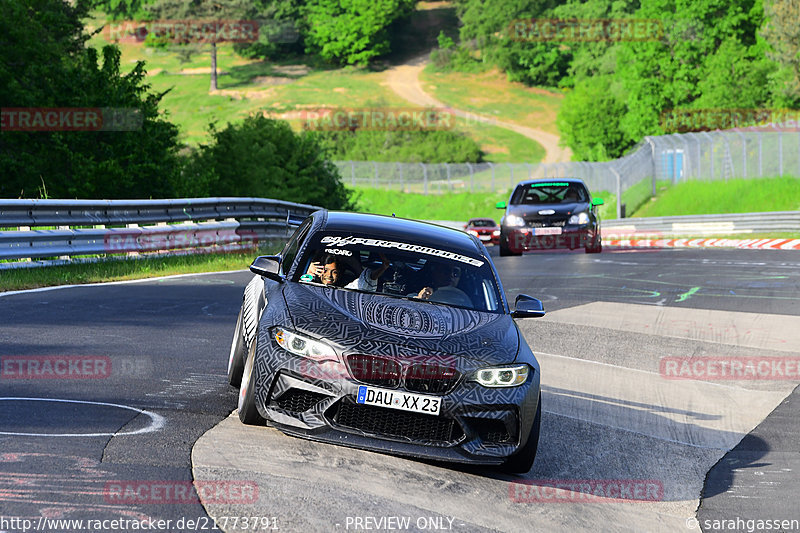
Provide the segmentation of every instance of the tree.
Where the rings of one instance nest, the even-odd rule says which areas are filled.
[[[800,108],[800,3],[796,0],[765,0],[764,7],[766,22],[761,33],[768,43],[771,49],[767,55],[778,63],[779,69],[774,73],[772,79],[774,105]]]
[[[671,110],[721,105],[727,108],[740,106],[755,107],[766,105],[768,93],[762,89],[772,67],[765,62],[763,45],[759,43],[757,32],[763,21],[763,11],[759,0],[736,1],[730,0],[644,0],[636,17],[662,20],[665,33],[662,40],[647,42],[625,42],[620,49],[618,71],[627,99],[628,110],[620,124],[629,139],[641,139],[644,135],[665,133],[660,123],[661,112]]]
[[[634,141],[626,136],[616,118],[624,115],[626,108],[624,99],[618,94],[619,88],[611,76],[598,76],[582,80],[564,99],[557,118],[557,122],[564,144],[570,147],[576,160],[603,161],[622,156],[626,148]]]
[[[309,132],[295,133],[287,122],[256,115],[249,117],[240,123],[229,124],[222,130],[211,127],[212,143],[203,146],[193,156],[181,181],[182,185],[197,194],[216,196],[260,196],[321,206],[331,209],[353,209],[350,194],[341,183],[337,168],[328,160],[314,135]]]
[[[259,3],[251,0],[156,0],[147,7],[148,11],[154,19],[163,20],[202,22],[206,21],[219,22],[234,20],[247,20],[255,18],[258,14]],[[208,39],[210,50],[211,67],[210,72],[210,91],[218,90],[217,77],[217,37],[213,36]],[[206,43],[206,39],[199,41],[195,38],[199,36],[201,32],[197,32],[187,38],[181,45],[190,47],[189,52],[195,52]]]
[[[150,93],[146,84],[143,64],[139,64],[127,76],[120,73],[119,50],[113,46],[103,47],[101,63],[96,49],[84,47],[87,39],[81,20],[86,14],[86,3],[79,1],[72,5],[61,0],[6,0],[0,3],[0,36],[4,53],[0,55],[0,106],[32,108],[122,108],[141,117],[141,127],[133,131],[60,131],[40,132],[0,131],[0,166],[3,170],[3,178],[0,182],[0,197],[32,197],[42,188],[52,197],[113,198],[128,198],[172,195],[172,179],[179,171],[177,128],[159,116],[158,105],[162,95]]]
[[[415,0],[316,0],[307,2],[303,10],[306,28],[305,40],[307,52],[319,54],[323,59],[344,64],[357,64],[362,65],[372,58],[385,54],[390,51],[389,26],[394,22],[409,15],[413,8]]]
[[[93,9],[100,10],[113,20],[121,20],[126,19],[140,20],[148,18],[148,6],[154,2],[154,0],[89,0]]]

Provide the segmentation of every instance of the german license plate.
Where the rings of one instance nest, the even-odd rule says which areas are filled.
[[[534,228],[534,235],[538,236],[541,235],[562,235],[562,227],[542,227],[540,228]]]
[[[491,236],[489,235],[480,235],[479,238],[482,241],[486,241],[491,240]]]
[[[416,394],[393,390],[389,390],[361,385],[358,389],[356,402],[360,404],[378,406],[407,411],[435,415],[439,415],[441,404],[441,398]]]

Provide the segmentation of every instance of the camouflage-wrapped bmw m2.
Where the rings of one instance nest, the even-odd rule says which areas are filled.
[[[524,295],[519,296],[511,313],[495,269],[483,244],[475,236],[457,230],[400,218],[319,210],[302,222],[279,256],[259,256],[250,268],[256,275],[246,287],[229,357],[228,375],[231,385],[240,387],[238,414],[244,424],[270,424],[291,435],[382,452],[447,461],[500,466],[507,471],[528,472],[536,455],[541,415],[539,364],[512,319],[545,315],[540,301]]]

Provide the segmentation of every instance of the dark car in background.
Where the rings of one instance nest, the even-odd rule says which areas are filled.
[[[474,235],[485,244],[488,243],[495,245],[499,244],[500,234],[500,227],[493,218],[471,218],[464,227],[465,231]]]
[[[429,459],[498,466],[509,472],[528,472],[535,458],[541,417],[540,366],[513,318],[544,316],[543,304],[535,298],[519,294],[512,312],[485,246],[476,238],[459,230],[401,218],[320,210],[305,219],[279,255],[258,257],[249,268],[256,274],[246,287],[227,366],[229,383],[239,388],[238,416],[244,424],[269,424],[290,435],[341,445]],[[314,273],[320,264],[336,276],[317,278]]]
[[[599,198],[592,198],[584,182],[576,178],[559,178],[555,179],[539,179],[520,182],[513,191],[508,202],[498,202],[497,208],[506,209],[502,219],[499,244],[501,256],[518,255],[525,251],[535,250],[584,248],[587,253],[600,253],[602,249],[600,218],[596,208],[604,202]]]

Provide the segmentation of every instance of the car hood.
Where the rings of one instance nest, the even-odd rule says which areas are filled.
[[[510,315],[501,313],[489,313],[369,293],[323,287],[290,282],[285,284],[283,291],[291,319],[296,330],[330,341],[346,352],[374,354],[381,353],[396,353],[424,358],[426,354],[462,358],[489,364],[501,364],[513,362],[517,355],[519,344],[519,333]]]
[[[532,204],[512,205],[508,206],[507,215],[515,215],[520,216],[524,219],[538,218],[544,216],[560,215],[565,216],[584,211],[589,210],[589,204],[585,202],[575,202],[573,203],[549,204]],[[551,213],[540,213],[540,211],[554,211]]]

